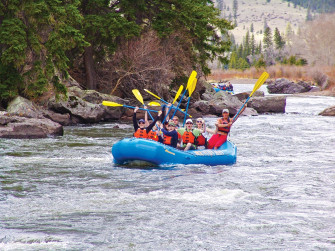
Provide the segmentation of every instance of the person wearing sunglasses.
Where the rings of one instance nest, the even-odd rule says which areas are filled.
[[[227,109],[223,109],[222,113],[222,117],[218,119],[216,125],[218,129],[217,134],[214,134],[210,139],[208,142],[208,149],[213,149],[215,150],[219,148],[222,144],[226,142],[228,134],[230,131],[231,125],[233,124],[233,120],[230,118],[229,117],[229,110]]]
[[[139,107],[135,107],[133,117],[133,124],[135,132],[134,132],[133,136],[137,138],[146,138],[147,140],[149,132],[151,131],[153,127],[156,123],[160,116],[162,112],[160,111],[159,110],[158,115],[153,122],[146,127],[144,119],[140,119],[137,124],[136,113],[138,111]]]
[[[196,125],[198,130],[199,129],[201,133],[198,137],[197,136],[196,143],[197,149],[206,149],[208,142],[209,138],[210,140],[211,134],[216,134],[217,130],[217,128],[214,130],[211,129],[206,127],[205,121],[203,118],[198,118],[196,121]]]
[[[191,119],[187,119],[186,121],[185,128],[179,128],[178,131],[182,138],[182,144],[180,148],[180,149],[184,149],[184,151],[191,150],[195,150],[196,148],[196,141],[197,137],[201,134],[200,130],[196,129],[197,128],[193,129],[193,122]]]

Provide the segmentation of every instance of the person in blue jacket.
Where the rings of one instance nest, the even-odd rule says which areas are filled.
[[[175,148],[177,147],[178,139],[178,134],[176,130],[176,126],[173,121],[169,121],[167,125],[164,125],[164,128],[162,128],[163,138],[163,143],[167,145],[169,145]]]

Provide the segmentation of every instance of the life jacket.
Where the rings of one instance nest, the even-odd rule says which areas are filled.
[[[163,143],[167,145],[171,145],[171,143],[172,137],[170,136],[163,135]]]
[[[146,138],[151,139],[155,141],[158,141],[159,139],[156,131],[151,130],[148,134],[148,137]]]
[[[194,135],[192,132],[193,131],[186,131],[186,129],[182,136],[183,144],[191,143],[194,144],[195,142],[196,137]]]
[[[182,138],[181,134],[178,132],[177,131],[178,136],[178,140],[179,142]]]
[[[223,132],[227,134],[230,132],[230,127],[218,127],[218,131]],[[228,117],[228,122],[222,120],[222,117],[220,120],[221,125],[222,124],[228,124],[230,120]]]
[[[207,140],[202,134],[198,136],[196,140],[196,145],[199,146],[206,146],[207,144]]]
[[[133,135],[134,137],[139,138],[148,138],[148,135],[145,128],[141,129],[142,128],[138,128],[137,130]]]

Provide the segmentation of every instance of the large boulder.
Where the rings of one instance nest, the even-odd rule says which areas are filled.
[[[300,81],[296,83],[287,79],[283,78],[279,79],[277,79],[272,82],[268,83],[267,88],[269,92],[269,93],[276,94],[290,94],[306,92],[310,91],[312,89],[312,85],[308,82]]]
[[[41,112],[37,106],[31,101],[20,96],[18,96],[12,100],[8,105],[7,110],[7,112],[13,115],[16,115],[31,118],[43,118],[43,116]]]
[[[118,103],[122,104],[127,103],[123,100],[115,96],[104,94],[91,90],[82,90],[77,86],[73,86],[68,88],[68,100],[56,100],[55,98],[51,98],[47,103],[48,109],[55,113],[59,113],[64,115],[67,117],[59,117],[54,120],[58,121],[63,120],[65,125],[69,124],[84,123],[97,123],[101,121],[112,121],[119,120],[125,112],[124,108],[120,106],[108,107],[101,104],[104,100]],[[53,116],[49,112],[46,116],[52,118],[53,120]],[[68,114],[71,118],[67,119]]]
[[[49,119],[45,118],[35,118],[21,117],[16,115],[12,115],[6,112],[0,112],[0,138],[9,138],[24,139],[39,138],[43,138],[51,136],[63,136],[63,126]]]
[[[248,105],[248,107],[250,107],[254,109],[259,113],[285,113],[286,101],[286,97],[284,96],[277,96],[275,97],[271,96],[267,96],[265,97],[253,97],[249,100]]]
[[[325,110],[320,113],[319,114],[319,115],[326,116],[335,116],[335,106],[332,106],[325,109]]]

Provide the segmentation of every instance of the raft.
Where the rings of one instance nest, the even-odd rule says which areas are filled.
[[[215,150],[208,149],[183,151],[152,140],[136,138],[125,138],[114,144],[111,151],[114,158],[114,162],[117,164],[124,165],[134,161],[142,161],[161,166],[163,165],[190,164],[200,164],[213,166],[218,165],[231,165],[236,163],[236,158],[237,148],[232,142],[226,141],[219,149]]]
[[[227,90],[223,90],[219,88],[215,87],[212,88],[216,91],[215,92],[223,91],[231,94],[234,94],[234,91]]]

